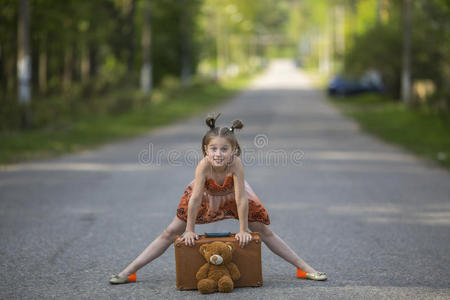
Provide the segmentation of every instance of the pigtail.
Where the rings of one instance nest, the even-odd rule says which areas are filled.
[[[215,115],[211,115],[207,117],[205,123],[206,121],[206,124],[210,129],[211,130],[215,129],[215,125],[216,121],[221,114],[222,113],[219,113]]]
[[[233,120],[231,127],[223,126],[225,127],[216,127],[216,122],[221,113],[210,115],[205,119],[206,125],[211,129],[203,136],[202,143],[202,151],[204,156],[207,155],[206,151],[206,147],[207,147],[211,139],[218,136],[221,137],[225,137],[229,141],[233,148],[235,148],[233,155],[240,156],[241,154],[241,148],[234,134],[235,129],[239,130],[243,128],[243,122],[240,120]]]
[[[233,133],[235,129],[238,129],[239,130],[243,128],[243,124],[241,120],[235,120],[232,122],[232,126],[230,128]]]

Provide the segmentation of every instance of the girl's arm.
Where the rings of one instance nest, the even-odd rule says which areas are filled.
[[[234,171],[233,176],[235,188],[235,196],[237,207],[239,219],[240,227],[240,232],[236,235],[236,239],[238,239],[241,247],[245,247],[252,238],[248,230],[248,201],[245,189],[244,176],[244,171],[242,163],[240,157],[235,157],[234,160],[233,167]]]
[[[202,159],[197,166],[196,170],[193,190],[188,204],[187,221],[184,238],[186,245],[190,246],[195,244],[195,239],[198,239],[198,235],[195,234],[195,223],[202,198],[204,190],[205,179],[206,164],[205,159]]]

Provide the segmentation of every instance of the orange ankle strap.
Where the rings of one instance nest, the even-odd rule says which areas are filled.
[[[134,274],[129,275],[128,279],[130,280],[128,281],[136,281],[137,278],[136,273],[132,273]]]
[[[302,278],[306,278],[306,272],[302,270],[297,268],[297,277]]]

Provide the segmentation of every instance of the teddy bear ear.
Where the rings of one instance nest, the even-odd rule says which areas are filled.
[[[199,250],[200,250],[201,255],[205,255],[205,253],[207,245],[201,245]]]
[[[234,245],[232,243],[228,242],[226,244],[233,253],[234,250]]]

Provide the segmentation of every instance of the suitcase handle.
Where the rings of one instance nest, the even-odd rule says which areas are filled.
[[[231,232],[215,233],[207,233],[205,232],[204,236],[208,238],[211,237],[231,237],[232,235],[232,233]]]

